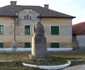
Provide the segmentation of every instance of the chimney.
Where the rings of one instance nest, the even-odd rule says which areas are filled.
[[[10,5],[15,6],[16,6],[17,1],[10,1]]]
[[[48,4],[44,4],[44,8],[49,9],[49,5]]]

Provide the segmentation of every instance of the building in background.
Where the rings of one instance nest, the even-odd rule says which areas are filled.
[[[85,22],[81,22],[72,26],[73,38],[73,42],[77,42],[78,47],[77,48],[81,49],[85,49]]]
[[[71,47],[69,46],[72,42],[72,19],[75,17],[59,12],[49,9],[49,5],[45,4],[44,7],[38,6],[27,6],[17,5],[17,2],[16,1],[12,1],[9,3],[11,4],[0,8],[0,48],[5,47],[5,48],[7,47],[11,47],[16,41],[16,43],[18,46],[27,48],[31,47],[31,41],[33,33],[32,30],[34,26],[34,24],[39,22],[39,21],[44,25],[45,31],[45,35],[47,38],[48,47],[54,48],[65,47]]]

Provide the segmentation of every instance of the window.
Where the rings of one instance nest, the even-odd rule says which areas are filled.
[[[31,16],[27,15],[25,15],[24,18],[26,20],[31,20],[32,19]]]
[[[30,26],[25,26],[25,33],[26,35],[30,35]]]
[[[59,26],[51,26],[51,35],[59,35]]]
[[[53,42],[51,44],[51,48],[59,48],[59,43]]]
[[[0,48],[3,48],[3,44],[4,43],[0,42]]]
[[[31,47],[30,42],[25,42],[25,48],[30,48]]]
[[[0,34],[4,34],[4,26],[2,25],[0,25]]]

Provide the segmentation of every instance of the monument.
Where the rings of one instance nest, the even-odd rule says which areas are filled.
[[[44,32],[44,27],[39,21],[38,23],[34,25],[33,33],[34,31],[33,35],[32,40],[32,51],[30,56],[29,54],[29,59],[27,63],[23,63],[24,66],[30,66],[31,67],[43,69],[50,70],[58,69],[62,69],[70,65],[71,64],[68,60],[68,64],[66,60],[65,60],[67,64],[64,64],[64,61],[62,62],[61,58],[59,59],[58,57],[58,60],[55,56],[51,56],[49,55],[48,57],[47,48],[46,37],[44,36],[45,30]],[[63,64],[65,65],[61,65],[60,64],[60,60],[61,62]],[[59,65],[57,66],[58,63],[56,62],[59,62]]]
[[[32,50],[31,54],[30,59],[43,58],[47,58],[48,57],[47,50],[47,46],[46,37],[44,36],[45,30],[44,32],[44,27],[39,21],[38,23],[34,25],[33,33],[32,42]]]

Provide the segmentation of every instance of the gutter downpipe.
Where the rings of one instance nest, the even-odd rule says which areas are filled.
[[[16,37],[16,26],[18,23],[18,18],[19,14],[17,13],[15,13],[14,25],[14,43],[16,43],[17,42]]]
[[[17,17],[15,17],[14,22],[14,41],[16,44],[16,29],[17,21],[18,21]]]
[[[14,43],[16,40],[16,17],[14,20]]]

